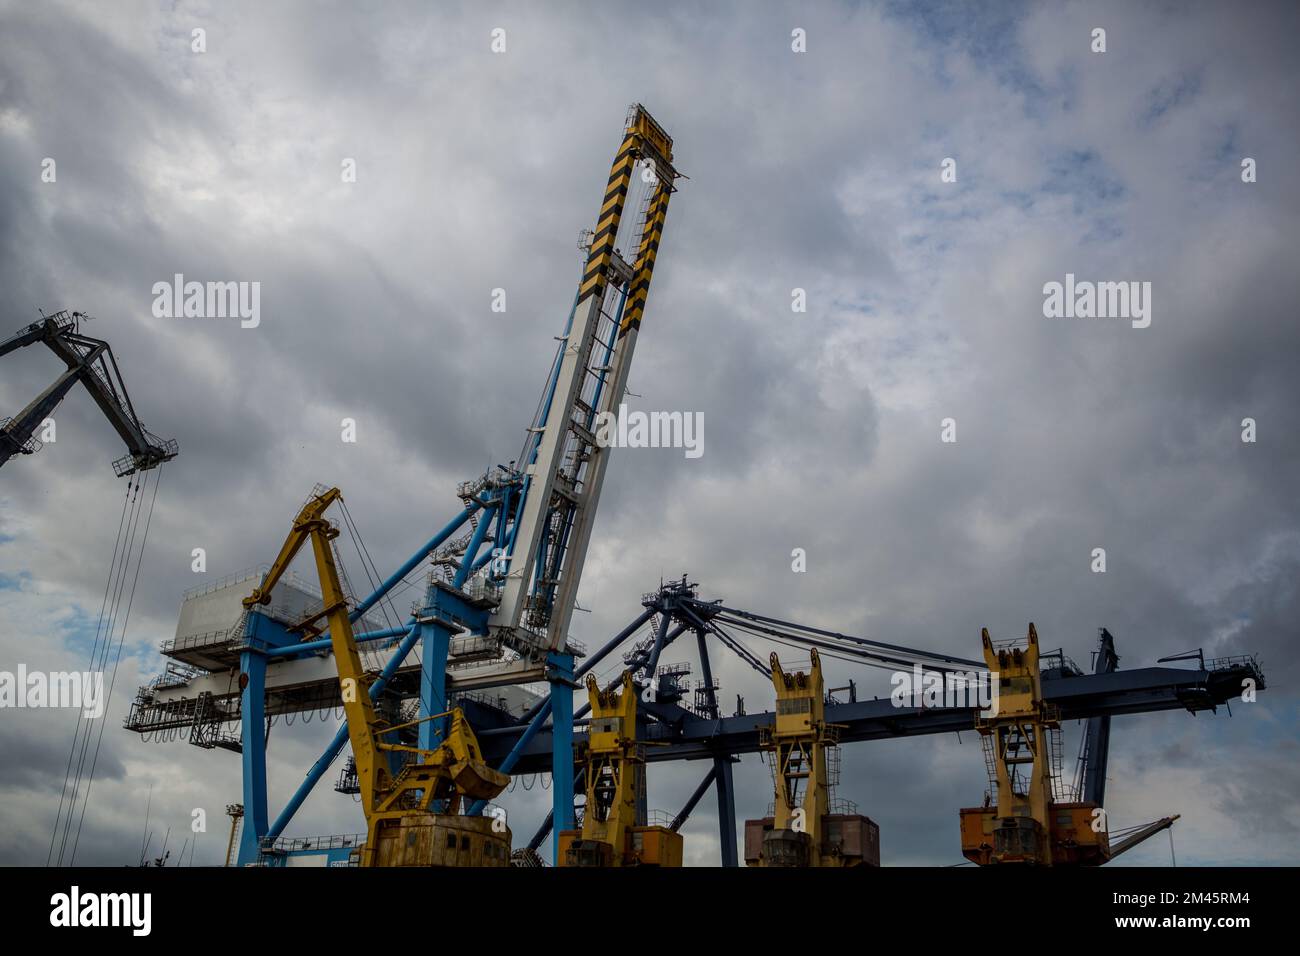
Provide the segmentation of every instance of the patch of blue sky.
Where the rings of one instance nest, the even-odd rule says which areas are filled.
[[[1023,213],[1028,213],[1034,205],[1035,201],[1034,195],[1024,190],[1003,190],[998,193],[998,202],[1004,208],[1013,208]]]
[[[1258,161],[1258,157],[1243,147],[1240,141],[1241,126],[1234,119],[1214,124],[1205,124],[1205,137],[1194,161],[1187,170],[1188,178],[1197,183],[1210,183],[1223,178],[1239,183],[1242,170],[1241,161],[1250,154]]]
[[[878,306],[879,296],[865,293],[860,297],[850,300],[839,297],[833,298],[831,304],[832,312],[854,312],[867,316],[873,316],[878,314],[879,310]]]
[[[81,655],[88,664],[99,640],[99,614],[90,614],[78,605],[72,605],[59,623],[65,645],[71,650]]]
[[[1020,39],[1021,22],[1030,10],[1025,4],[1006,1],[971,4],[962,0],[888,0],[884,8],[887,16],[912,28],[918,36],[929,42],[933,51],[936,74],[943,84],[951,86],[954,80],[946,68],[945,57],[950,51],[965,54],[978,66],[988,70],[999,82],[1024,94],[1028,103],[1046,100],[1050,91],[1043,87],[1035,73],[1029,68]]]
[[[72,605],[61,619],[59,625],[66,647],[81,657],[87,667],[93,667],[92,656],[111,671],[123,634],[123,623],[127,624],[126,642],[121,651],[123,658],[135,657],[147,668],[157,664],[157,651],[152,641],[133,637],[129,623],[119,618],[112,622],[111,644],[105,648],[105,635],[111,622],[100,623],[98,612],[90,613],[79,605]]]
[[[1081,220],[1083,239],[1089,242],[1107,242],[1120,238],[1124,233],[1117,214],[1119,203],[1129,195],[1126,186],[1107,166],[1094,149],[1060,149],[1047,157],[1044,177],[1038,188],[1046,195],[1067,196],[1072,200],[1072,213]]]
[[[1162,81],[1147,91],[1141,102],[1141,107],[1137,120],[1139,127],[1148,128],[1158,124],[1170,111],[1190,104],[1200,94],[1202,86],[1202,77],[1200,69],[1184,72]]]
[[[26,589],[26,585],[30,583],[31,579],[30,572],[24,571],[20,571],[15,573],[0,572],[0,590],[22,591]]]

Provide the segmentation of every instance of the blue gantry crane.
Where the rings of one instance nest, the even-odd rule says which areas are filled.
[[[446,731],[446,721],[430,717],[447,711],[449,695],[545,681],[553,689],[530,720],[533,734],[552,714],[556,728],[551,769],[562,793],[573,788],[572,745],[564,731],[571,726],[574,647],[568,640],[568,627],[611,449],[595,437],[600,415],[615,414],[623,397],[675,182],[671,138],[639,103],[630,109],[591,234],[579,286],[520,457],[460,486],[457,514],[406,562],[349,611],[352,623],[361,620],[427,559],[434,565],[421,603],[403,625],[357,633],[356,643],[385,642],[393,651],[368,690],[376,700],[394,682],[415,688],[419,749],[435,752]],[[194,742],[240,750],[244,764],[244,815],[238,859],[241,864],[257,861],[267,841],[275,841],[347,742],[347,726],[342,727],[278,817],[270,819],[266,797],[264,721],[278,712],[291,712],[320,688],[283,694],[275,681],[297,662],[312,661],[331,644],[324,635],[295,633],[272,609],[249,608],[234,627],[171,647],[179,666],[139,695],[127,725],[146,733],[173,730],[177,711],[167,694],[183,684],[201,727],[236,713],[243,728],[237,743],[229,734],[198,732]],[[237,707],[212,676],[222,669],[237,674],[241,690]],[[500,771],[508,774],[529,734],[516,751],[500,756]],[[466,808],[471,815],[484,811],[481,798]],[[560,818],[567,826],[572,811],[560,809]]]

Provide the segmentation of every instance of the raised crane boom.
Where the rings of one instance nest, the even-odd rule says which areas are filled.
[[[623,396],[674,183],[679,176],[672,164],[672,140],[639,103],[630,109],[622,143],[614,159],[561,354],[523,462],[525,489],[514,525],[500,604],[490,617],[490,628],[509,639],[521,625],[555,651],[564,646],[610,451],[597,442],[594,432],[601,413],[616,414]],[[624,207],[639,164],[643,167],[641,182],[650,185],[637,217],[624,217]],[[620,241],[638,247],[634,263],[628,263],[619,250]]]
[[[128,454],[114,462],[114,470],[119,477],[150,469],[177,456],[178,446],[174,440],[161,440],[146,430],[134,409],[108,342],[80,334],[81,321],[89,317],[79,312],[60,311],[28,326],[0,344],[0,357],[35,343],[43,343],[66,364],[67,370],[14,418],[0,420],[0,467],[15,454],[31,454],[41,447],[33,432],[48,417],[77,382],[82,382],[126,445]]]

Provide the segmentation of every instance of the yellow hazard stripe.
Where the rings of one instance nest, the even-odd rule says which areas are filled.
[[[623,141],[611,167],[606,193],[603,199],[578,295],[579,302],[591,295],[603,292],[605,284],[605,271],[610,263],[619,226],[636,161],[639,155],[638,137],[629,134]]]
[[[628,300],[620,327],[620,336],[633,327],[638,329],[642,318],[671,193],[671,188],[661,184],[653,209],[647,219],[628,296]]]

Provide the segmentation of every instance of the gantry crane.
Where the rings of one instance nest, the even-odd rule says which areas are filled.
[[[1104,864],[1170,826],[1179,818],[1175,814],[1137,828],[1112,845],[1103,802],[1111,717],[1103,714],[1089,719],[1083,744],[1078,801],[1055,791],[1061,780],[1060,711],[1044,699],[1039,641],[1035,626],[1031,621],[1025,641],[994,642],[985,628],[981,635],[986,665],[998,689],[992,709],[975,717],[992,785],[983,806],[960,810],[962,854],[977,864],[1075,865],[1095,866]],[[1094,674],[1114,673],[1117,663],[1112,635],[1102,627]]]
[[[776,693],[775,723],[761,731],[761,741],[772,767],[775,789],[773,817],[746,821],[746,864],[764,867],[842,867],[879,864],[878,827],[867,818],[855,813],[834,813],[827,751],[838,745],[838,726],[825,721],[825,688],[818,651],[812,647],[809,671],[785,672],[775,652],[770,657],[771,677]]]
[[[402,695],[418,674],[418,746],[431,753],[440,746],[447,702],[494,687],[548,682],[551,694],[527,711],[530,740],[550,721],[551,771],[556,779],[553,816],[560,830],[573,827],[573,677],[578,645],[569,641],[568,629],[611,447],[596,436],[602,415],[617,415],[626,395],[629,370],[676,180],[672,139],[639,103],[630,109],[586,250],[582,275],[557,351],[519,456],[461,484],[457,492],[461,505],[451,519],[350,612],[354,622],[383,600],[428,558],[434,565],[422,603],[404,623],[399,641],[371,690]],[[238,853],[241,865],[261,862],[305,800],[349,740],[350,728],[340,728],[277,817],[270,816],[266,792],[266,738],[256,729],[266,715],[299,709],[306,694],[298,665],[320,653],[317,643],[292,639],[282,627],[273,641],[245,643],[231,630],[217,643],[226,673],[208,675],[223,686],[203,690],[229,706],[237,694],[227,679],[237,675],[246,816]],[[522,751],[497,756],[499,772],[510,774]],[[464,815],[476,816],[485,809],[485,798],[474,798]],[[274,633],[276,622],[265,615],[256,625]]]
[[[15,454],[32,454],[41,447],[34,433],[77,382],[81,381],[127,446],[128,454],[112,463],[119,477],[150,469],[177,456],[177,441],[158,439],[143,426],[133,407],[109,344],[81,333],[81,322],[91,317],[79,312],[60,311],[28,326],[0,344],[0,356],[37,343],[43,343],[66,364],[67,370],[15,417],[0,419],[0,467]]]
[[[321,620],[328,627],[358,779],[360,796],[367,823],[367,838],[358,862],[363,866],[509,866],[510,830],[495,816],[467,816],[460,812],[467,801],[492,799],[506,787],[510,778],[485,764],[475,736],[459,707],[407,724],[389,724],[378,716],[370,692],[372,677],[364,672],[351,626],[348,603],[340,579],[332,542],[339,534],[323,514],[342,495],[337,488],[315,490],[295,519],[288,537],[261,584],[242,602],[251,613],[270,603],[273,589],[305,542],[312,544],[323,600],[322,608],[296,623],[289,632],[316,636]],[[420,722],[450,719],[437,749],[421,749],[391,739],[393,735]],[[247,629],[251,640],[257,639],[257,621]]]
[[[637,687],[628,669],[615,686],[602,690],[593,674],[586,677],[591,711],[588,742],[582,762],[586,796],[581,830],[562,830],[558,835],[558,862],[565,866],[682,866],[683,839],[673,828],[647,824],[644,746],[637,741]]]

